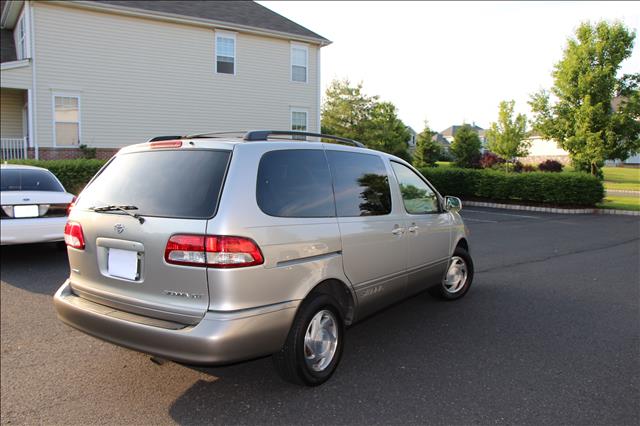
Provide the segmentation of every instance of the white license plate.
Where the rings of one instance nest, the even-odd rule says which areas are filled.
[[[138,253],[134,251],[111,248],[108,251],[108,273],[112,276],[133,280],[137,279],[138,273]]]
[[[22,218],[39,217],[39,210],[38,205],[14,205],[14,218]]]

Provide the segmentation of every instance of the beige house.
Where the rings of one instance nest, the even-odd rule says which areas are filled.
[[[1,2],[1,132],[3,153],[24,152],[20,144],[24,139],[32,156],[43,158],[66,158],[76,156],[80,144],[96,148],[104,156],[123,146],[147,140],[153,136],[267,128],[320,131],[320,49],[330,41],[254,2],[198,1],[8,1]]]

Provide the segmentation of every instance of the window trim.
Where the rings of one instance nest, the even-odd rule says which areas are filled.
[[[82,142],[82,134],[81,97],[79,93],[59,92],[52,92],[52,123],[53,143],[53,147],[60,148],[77,148]],[[55,103],[56,97],[61,97],[76,98],[78,102],[78,135],[79,145],[64,145],[58,146],[56,136],[56,123],[59,123],[56,119],[56,109]],[[70,122],[60,121],[60,123],[76,123],[74,122]]]
[[[420,216],[438,214],[446,213],[443,207],[442,202],[442,196],[429,181],[420,174],[416,169],[409,165],[395,160],[389,160],[393,174],[400,197],[402,201],[402,206],[406,214],[412,216]],[[395,163],[406,167],[417,175],[419,179],[423,181],[434,193],[438,202],[438,209],[437,211],[421,213],[410,213],[406,208],[400,187],[400,182],[397,175],[392,163]]]
[[[290,82],[294,83],[305,84],[309,84],[309,46],[305,44],[297,43],[292,42],[290,48]],[[293,79],[293,55],[294,49],[304,50],[306,54],[305,69],[305,81],[298,81]]]
[[[30,42],[30,35],[29,18],[27,15],[27,7],[25,6],[21,12],[14,28],[14,32],[13,36],[16,52],[16,61],[31,59]],[[20,40],[20,26],[23,26],[22,40]]]
[[[214,61],[214,73],[217,75],[224,75],[233,76],[237,75],[237,33],[233,32],[216,30],[214,33],[214,53],[213,57]],[[219,72],[217,68],[218,44],[217,46],[218,37],[233,39],[233,73],[227,73]]]

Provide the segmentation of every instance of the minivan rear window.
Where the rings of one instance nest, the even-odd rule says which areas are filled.
[[[230,156],[230,151],[200,150],[164,150],[135,152],[116,156],[83,192],[77,203],[78,207],[84,209],[109,205],[132,205],[138,208],[134,212],[144,216],[153,216],[179,218],[210,218],[215,214]]]
[[[43,191],[64,192],[63,188],[53,175],[49,172],[44,170],[24,169],[2,169],[0,172],[0,191]]]

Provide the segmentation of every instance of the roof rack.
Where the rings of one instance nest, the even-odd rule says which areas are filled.
[[[266,140],[271,136],[307,136],[316,137],[324,139],[329,139],[362,148],[366,148],[363,144],[357,141],[350,139],[326,134],[298,131],[263,130],[248,131],[244,136],[244,141],[255,141]]]

